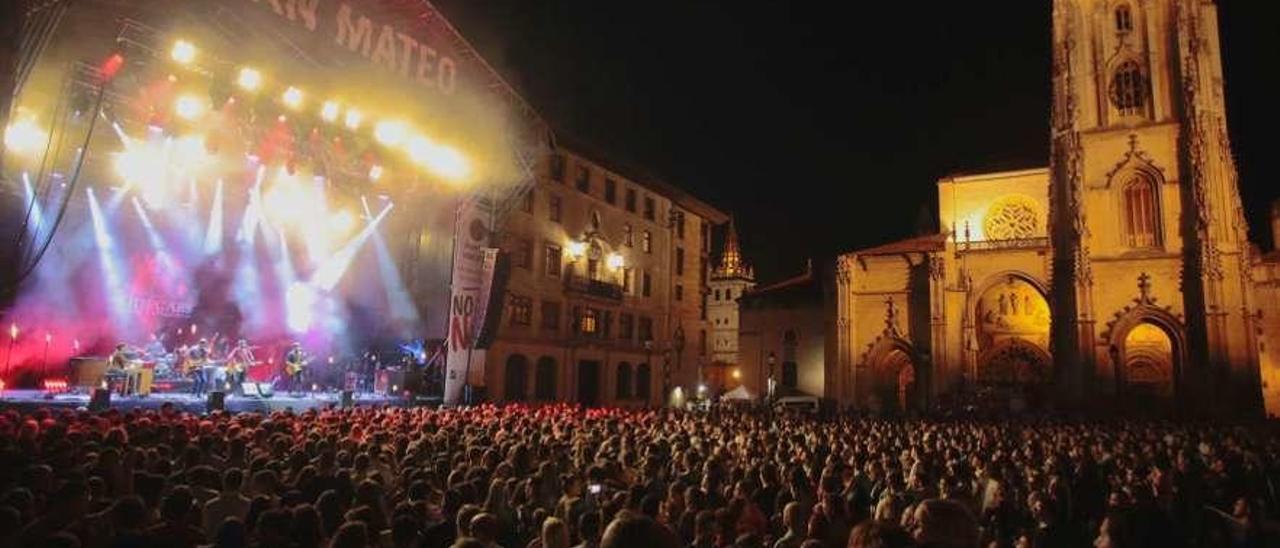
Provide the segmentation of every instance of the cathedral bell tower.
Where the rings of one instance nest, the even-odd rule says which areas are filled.
[[[1061,405],[1082,408],[1098,394],[1113,394],[1119,402],[1163,393],[1177,411],[1214,408],[1217,412],[1253,414],[1261,412],[1257,352],[1251,316],[1247,233],[1227,134],[1217,10],[1212,0],[1055,0],[1053,8],[1053,107],[1051,123],[1050,233],[1052,249],[1052,326],[1056,392]],[[1152,359],[1154,347],[1168,348]],[[1153,347],[1152,338],[1168,337]]]

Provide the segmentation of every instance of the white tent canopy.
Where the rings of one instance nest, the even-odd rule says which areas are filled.
[[[722,400],[754,401],[758,399],[758,397],[750,392],[745,385],[741,385],[725,393],[721,397]]]

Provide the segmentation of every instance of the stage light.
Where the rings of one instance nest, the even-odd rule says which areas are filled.
[[[408,128],[403,122],[395,121],[382,121],[375,126],[374,135],[377,141],[384,145],[393,146],[400,144],[408,137]]]
[[[429,160],[435,145],[430,140],[425,137],[419,135],[411,138],[408,142],[406,148],[412,161],[421,165],[425,165]]]
[[[345,233],[353,228],[354,224],[354,218],[348,211],[340,211],[333,215],[330,220],[330,227],[340,233]]]
[[[12,323],[10,327],[9,333],[12,341],[16,339],[19,333],[19,329],[16,323]]]
[[[291,86],[284,91],[282,95],[282,99],[285,105],[292,109],[296,109],[301,107],[303,100],[303,93],[300,89]]]
[[[330,100],[324,103],[321,110],[321,117],[328,122],[332,122],[336,120],[338,116],[340,108],[339,104],[335,101]]]
[[[6,128],[4,135],[4,142],[7,150],[20,154],[30,154],[41,150],[44,146],[48,135],[30,118],[20,118]]]
[[[384,168],[380,165],[376,164],[370,168],[369,175],[369,179],[376,182],[381,178],[384,172]]]
[[[466,162],[457,151],[449,147],[439,145],[424,136],[414,136],[409,141],[406,147],[411,160],[436,174],[455,181],[462,179],[469,173],[469,168]]]
[[[260,87],[262,80],[262,76],[260,72],[255,69],[249,67],[245,67],[240,69],[237,81],[238,86],[246,91],[255,91]]]
[[[191,43],[185,40],[177,40],[174,44],[170,52],[171,58],[178,63],[186,65],[194,61],[197,53],[196,47]]]
[[[732,374],[733,379],[740,379],[741,375],[741,371],[737,368],[733,369]]]
[[[624,259],[621,254],[615,253],[610,253],[606,259],[606,263],[610,268],[615,270],[623,268],[624,264],[625,264]]]
[[[586,243],[581,241],[569,241],[566,245],[566,251],[571,260],[576,260],[581,258],[585,255],[586,247]]]
[[[363,115],[359,110],[349,108],[346,113],[344,119],[345,126],[350,130],[357,130],[362,121]]]
[[[175,113],[180,117],[187,120],[193,120],[199,117],[205,111],[205,106],[202,100],[192,95],[182,95],[175,100],[174,107]]]

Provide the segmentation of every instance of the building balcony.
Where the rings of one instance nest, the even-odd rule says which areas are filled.
[[[1027,238],[992,240],[987,240],[958,242],[956,245],[958,251],[985,251],[1008,250],[1043,250],[1049,248],[1049,239],[1046,237],[1037,237],[1035,238]]]
[[[619,302],[622,301],[624,292],[621,285],[601,280],[596,280],[581,276],[575,275],[570,275],[565,277],[565,289],[570,292],[587,295],[607,300]]]

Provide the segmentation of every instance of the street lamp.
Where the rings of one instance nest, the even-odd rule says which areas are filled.
[[[52,339],[52,334],[46,331],[45,338],[45,342],[41,368],[42,374],[47,377],[48,375],[47,366],[48,368],[48,357],[49,349]]]
[[[673,340],[673,347],[676,353],[676,370],[681,369],[682,363],[682,356],[685,345],[685,335],[682,326],[678,325],[674,333]],[[669,371],[665,373],[664,385],[664,399],[666,393],[669,389],[670,379]],[[701,371],[699,371],[698,381],[702,383]]]
[[[10,369],[13,347],[19,332],[18,326],[14,323],[12,323],[9,331],[10,339],[6,355],[5,370],[5,375],[6,377],[10,374]]]
[[[766,390],[768,399],[771,400],[774,398],[775,384],[775,379],[774,375],[776,360],[776,354],[771,351],[767,357],[768,373]]]
[[[653,348],[653,340],[644,340],[642,343],[645,355],[645,363],[646,367],[652,367],[652,359],[651,359]],[[650,402],[646,401],[646,405]]]

